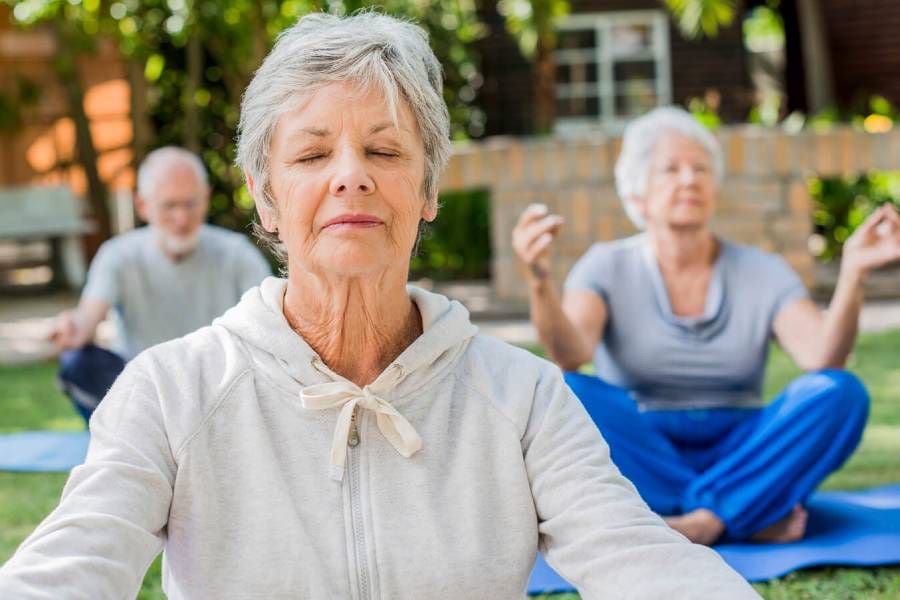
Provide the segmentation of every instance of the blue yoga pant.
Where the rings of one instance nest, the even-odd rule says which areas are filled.
[[[825,370],[802,375],[789,384],[768,406],[758,409],[669,410],[640,412],[626,390],[582,374],[566,373],[566,381],[587,409],[609,445],[613,461],[655,512],[665,516],[683,514],[702,507],[710,510],[725,522],[725,539],[742,540],[787,516],[795,505],[804,501],[828,475],[840,468],[859,443],[868,415],[869,395],[858,378],[843,370]]]
[[[65,352],[60,357],[60,370],[58,374],[59,384],[87,423],[91,415],[125,366],[125,361],[118,355],[91,344],[79,349]]]

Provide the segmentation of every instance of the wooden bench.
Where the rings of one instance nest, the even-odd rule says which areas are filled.
[[[38,241],[48,242],[50,246],[49,258],[35,258],[35,252],[13,253],[18,258],[0,265],[0,269],[6,270],[33,267],[42,262],[49,265],[53,272],[52,284],[78,289],[84,284],[86,270],[81,240],[92,228],[80,215],[80,202],[67,187],[17,187],[0,189],[0,242],[10,242],[20,247]]]

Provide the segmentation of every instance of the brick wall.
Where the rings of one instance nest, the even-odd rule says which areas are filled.
[[[541,202],[566,218],[566,225],[554,249],[554,275],[560,283],[572,264],[595,241],[621,238],[637,231],[627,218],[613,187],[613,170],[621,140],[598,135],[576,139],[525,139],[495,138],[476,143],[457,145],[441,185],[443,192],[486,187],[491,194],[493,292],[498,301],[521,302],[527,297],[510,243],[511,231],[521,211],[531,202]],[[900,130],[884,134],[868,134],[845,128],[826,133],[803,133],[795,135],[740,125],[723,129],[718,135],[725,155],[726,173],[712,229],[723,237],[782,254],[812,289],[818,286],[821,273],[808,249],[808,238],[812,230],[811,203],[806,183],[810,177],[847,175],[871,169],[895,169],[900,163]]]

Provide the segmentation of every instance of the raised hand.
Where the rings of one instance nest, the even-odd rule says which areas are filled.
[[[841,271],[863,278],[872,270],[900,261],[900,216],[893,204],[885,204],[869,216],[846,241],[843,248]]]
[[[523,211],[512,233],[512,243],[514,251],[526,268],[526,277],[533,282],[545,280],[550,273],[550,255],[551,245],[565,220],[559,215],[550,214],[546,205],[542,204],[531,204]]]

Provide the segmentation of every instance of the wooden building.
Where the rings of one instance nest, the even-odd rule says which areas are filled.
[[[701,98],[714,107],[725,123],[746,121],[758,93],[750,75],[752,57],[744,45],[743,19],[765,0],[745,0],[737,19],[714,37],[690,41],[681,34],[660,0],[571,0],[571,13],[559,25],[556,53],[556,131],[594,129],[617,132],[628,119],[655,106],[670,103],[685,104],[692,98]],[[900,105],[900,8],[897,0],[781,0],[779,8],[786,29],[780,80],[787,99],[782,112],[798,110],[809,113],[834,105],[846,112],[864,108],[864,100],[877,93]],[[483,2],[479,10],[491,33],[480,44],[485,84],[479,101],[486,115],[486,135],[533,133],[535,103],[533,72],[506,31],[495,2]]]

